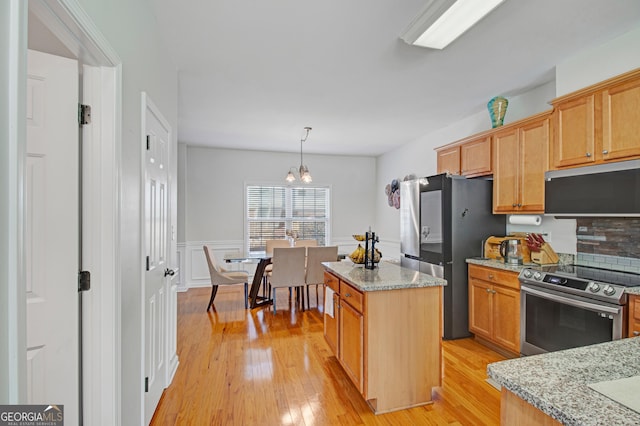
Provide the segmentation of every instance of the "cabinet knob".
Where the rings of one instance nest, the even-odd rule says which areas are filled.
[[[495,277],[491,274],[488,275],[489,279],[493,279]]]
[[[512,207],[516,207],[517,205],[518,204],[514,203],[513,202]]]
[[[350,293],[346,293],[345,296],[346,297],[351,297],[351,294]]]
[[[522,204],[520,203],[517,204],[518,207],[522,207]]]
[[[586,155],[586,157],[591,157],[591,153],[587,152]]]
[[[608,150],[603,150],[602,153],[603,155],[607,155],[608,154]]]
[[[491,291],[488,287],[486,290],[487,293],[491,293]]]
[[[633,335],[636,336],[640,336],[640,331],[637,331],[637,330],[633,332]]]

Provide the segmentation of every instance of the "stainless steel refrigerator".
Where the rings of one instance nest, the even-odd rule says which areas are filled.
[[[483,240],[492,235],[506,235],[506,216],[492,214],[492,180],[479,178],[467,179],[463,177],[442,174],[400,183],[400,210],[401,224],[400,229],[401,239],[400,250],[402,254],[401,265],[431,275],[446,279],[447,283],[443,292],[443,339],[456,339],[470,336],[468,325],[468,307],[467,258],[481,256]]]

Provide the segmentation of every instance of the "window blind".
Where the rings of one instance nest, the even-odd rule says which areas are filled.
[[[266,239],[285,239],[288,231],[296,232],[299,239],[316,239],[319,245],[324,245],[328,243],[330,189],[326,187],[306,187],[246,185],[246,245],[248,253],[265,251]]]

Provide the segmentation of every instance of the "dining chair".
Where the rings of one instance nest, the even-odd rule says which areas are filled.
[[[265,240],[265,250],[267,255],[272,255],[274,248],[287,248],[291,247],[291,242],[287,239],[271,239],[269,240]],[[263,289],[267,288],[268,278],[270,276],[272,269],[272,264],[268,264],[265,268],[263,278]]]
[[[317,240],[313,239],[302,239],[300,240],[296,240],[294,244],[295,247],[314,247],[318,246],[318,244]]]
[[[287,239],[272,239],[268,240],[265,240],[265,250],[268,255],[272,254],[274,248],[286,248],[291,247],[291,242]]]
[[[210,254],[208,246],[204,245],[203,249],[206,257],[209,270],[212,288],[209,302],[207,308],[207,313],[212,306],[219,287],[221,285],[225,285],[244,284],[244,295],[245,309],[248,309],[248,286],[249,276],[247,272],[237,271],[228,271],[224,268],[218,265],[214,256]]]
[[[310,305],[309,286],[314,285],[316,286],[316,303],[318,304],[319,299],[318,294],[318,285],[324,284],[324,273],[325,269],[321,262],[335,262],[338,258],[338,246],[326,246],[324,247],[307,247],[307,254],[305,282],[307,293],[307,302],[309,307]]]
[[[291,288],[301,288],[305,286],[305,267],[306,247],[290,247],[288,248],[274,248],[273,252],[272,261],[273,268],[269,280],[272,294],[273,308],[274,315],[276,312],[276,292],[277,288],[288,287],[291,298]]]

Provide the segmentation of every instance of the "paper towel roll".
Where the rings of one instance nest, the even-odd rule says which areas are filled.
[[[537,226],[541,225],[541,216],[537,215],[510,215],[509,220],[509,224],[518,225],[530,225]]]

